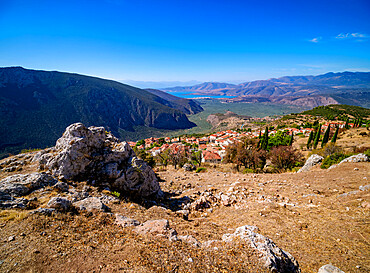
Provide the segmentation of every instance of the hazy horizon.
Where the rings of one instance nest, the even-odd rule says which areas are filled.
[[[365,0],[291,1],[212,1],[208,0],[194,1],[175,1],[165,0],[158,2],[144,0],[135,2],[126,0],[78,1],[67,0],[61,2],[42,0],[6,0],[0,2],[0,24],[2,28],[0,35],[0,66],[20,66],[33,69],[61,71],[89,75],[118,81],[151,82],[160,85],[164,82],[220,82],[236,83],[297,75],[317,75],[329,72],[356,71],[370,71],[370,2]]]

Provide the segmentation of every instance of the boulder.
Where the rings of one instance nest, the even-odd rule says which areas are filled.
[[[73,203],[74,206],[80,210],[92,211],[95,210],[99,211],[106,212],[110,210],[99,198],[95,197],[89,197],[84,199]]]
[[[19,197],[24,196],[30,193],[35,190],[48,186],[51,186],[58,182],[53,177],[48,174],[44,173],[32,173],[30,174],[26,174],[22,175],[20,174],[14,175],[7,177],[0,181],[0,196],[1,200],[5,199],[3,198],[8,199],[14,197]]]
[[[316,154],[313,154],[308,158],[303,167],[299,170],[298,169],[298,173],[301,172],[309,171],[312,167],[320,163],[321,163],[324,158],[325,157],[320,156]]]
[[[86,127],[81,123],[76,123],[67,127],[62,137],[58,139],[56,145],[53,150],[38,156],[39,164],[39,169],[49,169],[56,176],[62,179],[68,179],[78,181],[86,180],[92,184],[97,185],[108,184],[110,188],[138,198],[162,195],[158,181],[153,170],[148,166],[146,162],[137,158],[134,152],[126,142],[121,142],[109,133],[102,127]]]
[[[161,219],[157,220],[151,220],[147,221],[140,225],[135,228],[136,232],[142,235],[146,235],[146,234],[163,236],[170,239],[171,240],[177,240],[177,234],[176,230],[170,228],[168,220],[164,219]]]
[[[196,169],[195,165],[190,163],[185,163],[182,168],[186,171],[192,171]]]
[[[249,242],[251,247],[257,250],[261,255],[266,267],[270,269],[272,272],[287,273],[301,272],[299,265],[292,255],[276,246],[274,242],[260,234],[256,233],[259,229],[256,227],[247,225],[237,228],[233,234],[224,234],[222,238],[223,242],[231,242],[235,239],[239,238]]]
[[[319,269],[318,273],[344,273],[343,271],[336,267],[330,264],[328,264],[323,266]]]
[[[190,235],[184,235],[180,236],[177,236],[177,238],[181,241],[192,245],[196,247],[200,247],[201,245],[197,239]]]
[[[134,219],[130,218],[127,217],[120,214],[115,214],[116,218],[115,223],[122,226],[123,227],[136,226],[140,225],[140,222]]]
[[[54,197],[50,199],[47,205],[48,208],[50,208],[54,209],[58,211],[64,212],[70,210],[72,206],[72,202],[69,200],[65,198],[59,197]]]

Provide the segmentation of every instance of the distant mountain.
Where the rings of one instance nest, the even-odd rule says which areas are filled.
[[[190,99],[182,98],[172,95],[163,91],[158,90],[154,89],[146,89],[146,91],[147,91],[159,97],[160,97],[168,102],[167,106],[177,109],[187,114],[195,114],[203,111],[203,109],[199,103],[194,100]]]
[[[370,72],[345,72],[335,73],[332,72],[321,75],[315,76],[291,76],[283,77],[276,79],[270,79],[277,83],[288,83],[298,85],[320,85],[337,87],[368,88],[370,84]]]
[[[143,89],[149,88],[153,89],[157,89],[173,87],[178,86],[192,86],[198,84],[202,83],[201,82],[193,80],[194,81],[145,81],[125,80],[120,80],[119,82]]]
[[[204,82],[206,83],[199,84],[192,86],[181,86],[169,88],[165,88],[161,90],[165,91],[180,92],[200,91],[209,91],[216,90],[231,89],[236,87],[236,85],[232,84],[225,83],[211,82]]]
[[[11,67],[9,68],[0,68],[0,156],[6,152],[16,152],[23,148],[41,148],[53,145],[57,139],[68,125],[75,122],[81,122],[88,126],[103,126],[117,136],[126,131],[133,131],[136,126],[142,126],[160,129],[182,129],[194,127],[194,123],[190,122],[184,113],[173,107],[174,103],[147,91],[113,81],[75,74],[58,72],[30,70],[19,67]]]
[[[288,76],[263,80],[248,82],[236,85],[224,83],[205,83],[188,87],[178,87],[165,89],[166,92],[190,92],[205,96],[233,96],[237,98],[233,99],[224,99],[229,102],[238,101],[243,101],[247,102],[254,101],[269,101],[277,103],[298,105],[303,106],[309,105],[314,107],[328,103],[343,103],[368,107],[370,103],[370,72],[348,72],[334,73],[330,72],[322,75],[314,76]]]

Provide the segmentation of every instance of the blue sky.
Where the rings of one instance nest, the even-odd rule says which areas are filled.
[[[274,1],[252,0],[239,1],[229,0],[221,1],[159,0],[155,1],[137,0],[64,1],[22,0],[0,0],[0,66],[22,66],[27,68],[73,72],[119,80],[152,81],[212,81],[239,82],[288,75],[314,75],[332,71],[370,71],[370,1],[350,0],[318,1],[314,0]]]

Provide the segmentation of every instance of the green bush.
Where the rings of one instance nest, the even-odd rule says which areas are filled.
[[[120,193],[116,191],[112,191],[111,194],[111,195],[116,197],[119,198],[120,197]]]
[[[370,158],[370,149],[368,149],[362,153],[364,153],[364,154]]]
[[[344,159],[350,156],[352,154],[337,153],[333,153],[325,158],[322,163],[321,166],[322,169],[326,169],[333,165],[338,163]]]
[[[252,169],[248,168],[246,168],[243,170],[243,174],[251,173],[255,173],[256,171]]]
[[[197,173],[204,172],[207,170],[205,167],[198,167],[195,172]]]

